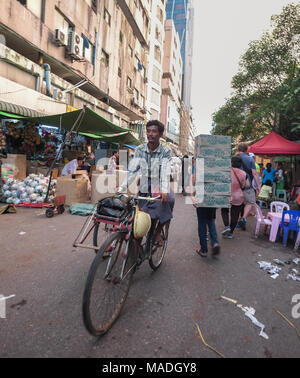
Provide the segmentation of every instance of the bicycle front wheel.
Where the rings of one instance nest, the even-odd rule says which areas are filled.
[[[168,236],[169,230],[170,220],[163,225],[161,232],[162,241],[163,241],[162,245],[158,245],[158,246],[154,244],[153,239],[151,242],[151,252],[149,262],[150,266],[153,270],[157,270],[160,266],[164,258],[166,252],[168,240]]]
[[[91,334],[95,336],[100,336],[107,332],[111,327],[118,317],[125,302],[129,289],[136,262],[134,245],[131,241],[126,242],[124,233],[113,233],[103,244],[96,255],[89,271],[83,296],[83,317],[84,325]]]

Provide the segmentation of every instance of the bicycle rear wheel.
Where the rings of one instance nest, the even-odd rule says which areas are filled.
[[[157,270],[160,266],[164,258],[166,252],[168,240],[168,236],[169,230],[170,220],[163,225],[161,232],[161,235],[163,242],[162,246],[157,246],[154,244],[154,240],[151,241],[151,252],[149,262],[150,267],[154,270]]]
[[[111,327],[118,317],[125,302],[129,289],[136,262],[134,244],[125,240],[123,233],[113,233],[103,244],[96,255],[89,271],[83,296],[83,319],[85,326],[90,333],[95,336],[99,336],[107,332]],[[109,256],[103,253],[108,250],[108,246],[112,246],[109,249]],[[127,247],[128,249],[127,257],[124,257]]]

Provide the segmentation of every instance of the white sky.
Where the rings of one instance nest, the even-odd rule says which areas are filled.
[[[295,3],[299,1],[285,0],[194,0],[195,15],[193,61],[192,95],[191,100],[197,133],[210,133],[212,121],[212,113],[225,104],[225,99],[231,96],[231,79],[238,70],[238,63],[241,56],[247,49],[250,41],[260,39],[263,32],[271,29],[271,15],[280,14],[283,7],[291,3]]]

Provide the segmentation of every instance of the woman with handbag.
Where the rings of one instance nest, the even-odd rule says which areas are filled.
[[[240,156],[237,155],[232,157],[231,162],[231,199],[230,218],[229,222],[229,208],[222,208],[221,213],[224,225],[224,229],[222,233],[226,238],[231,239],[233,238],[233,233],[238,221],[240,212],[244,202],[244,195],[243,190],[251,186],[247,177],[246,172],[241,169],[242,165],[242,160]]]

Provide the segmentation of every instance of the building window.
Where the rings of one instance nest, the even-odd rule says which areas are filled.
[[[158,26],[156,26],[155,33],[155,37],[158,41],[158,42],[162,43],[162,39],[161,32],[159,30]]]
[[[124,35],[122,31],[120,31],[119,36],[119,40],[121,44],[123,43]]]
[[[180,13],[176,15],[176,20],[182,20],[186,19],[186,17],[184,13]]]
[[[104,19],[110,27],[111,24],[111,16],[105,7],[104,12]]]
[[[139,92],[135,87],[134,89],[134,97],[137,103],[139,102]]]
[[[122,71],[120,67],[118,67],[118,77],[120,77],[121,79],[122,75]]]
[[[36,16],[39,18],[41,18],[42,4],[42,0],[17,0]]]
[[[140,101],[139,105],[143,110],[145,107],[145,97],[142,95],[140,95]]]
[[[128,88],[132,88],[132,81],[130,77],[128,75],[127,78],[127,86]]]
[[[151,95],[151,102],[156,105],[160,105],[160,95],[159,91],[155,90],[157,89],[152,88]]]
[[[133,50],[129,44],[128,49],[130,57],[133,57]]]
[[[107,54],[102,48],[101,58],[101,62],[104,63],[107,68],[109,65],[109,54]]]
[[[98,0],[92,0],[92,5],[91,6],[94,12],[97,13],[98,7]]]
[[[175,10],[180,10],[185,9],[185,7],[183,3],[181,4],[176,4],[175,8],[177,9]]]
[[[155,60],[157,60],[160,64],[161,62],[161,52],[159,46],[155,46],[154,55]]]
[[[54,25],[55,29],[59,29],[65,36],[65,39],[67,42],[69,30],[71,26],[63,15],[57,10],[55,10],[54,15]]]
[[[138,57],[135,55],[134,60],[134,67],[136,71],[141,70],[142,70],[142,66]]]
[[[158,6],[157,7],[157,17],[162,24],[163,21],[163,13],[162,9]]]
[[[151,120],[155,120],[159,119],[159,115],[158,111],[152,108],[151,109]]]
[[[159,85],[161,84],[161,71],[155,66],[153,67],[152,78],[153,82],[154,82]]]
[[[94,60],[95,46],[90,42],[88,40],[84,35],[82,35],[83,39],[83,57],[85,57],[90,63],[94,64]]]

